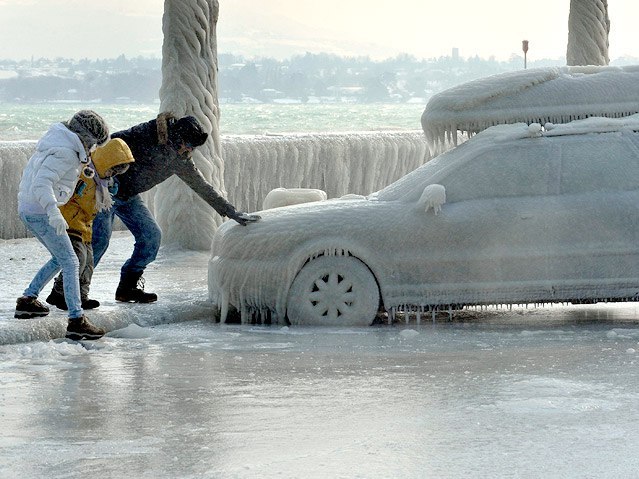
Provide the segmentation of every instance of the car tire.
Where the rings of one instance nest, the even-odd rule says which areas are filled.
[[[369,326],[375,318],[379,305],[379,291],[377,283],[373,275],[366,265],[356,258],[347,256],[322,256],[308,262],[299,272],[290,288],[287,303],[287,316],[292,325],[339,326]]]

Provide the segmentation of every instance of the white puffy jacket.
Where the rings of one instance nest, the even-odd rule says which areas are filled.
[[[45,214],[50,208],[67,203],[74,191],[82,165],[88,161],[85,149],[79,137],[61,123],[55,123],[45,134],[36,145],[36,150],[29,160],[23,172],[18,194],[18,211],[29,214]]]

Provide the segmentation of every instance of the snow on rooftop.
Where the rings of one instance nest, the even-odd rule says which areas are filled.
[[[451,88],[433,96],[428,103],[422,115],[422,127],[432,152],[442,151],[447,141],[457,145],[459,131],[471,135],[497,124],[524,122],[528,124],[537,123],[542,125],[564,123],[593,116],[619,118],[639,113],[639,66],[612,67],[588,66],[531,69],[505,73],[476,80]]]

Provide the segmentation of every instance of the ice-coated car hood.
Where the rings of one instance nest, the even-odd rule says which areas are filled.
[[[258,222],[243,226],[231,221],[226,222],[219,228],[214,237],[212,253],[227,258],[241,258],[250,256],[259,259],[282,254],[282,252],[299,246],[310,240],[346,237],[351,238],[366,234],[366,230],[376,223],[374,218],[378,217],[381,224],[384,215],[384,210],[392,203],[362,198],[356,199],[337,199],[296,205],[257,212],[263,218]]]

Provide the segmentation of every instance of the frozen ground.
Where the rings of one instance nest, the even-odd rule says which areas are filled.
[[[104,303],[90,318],[114,331],[102,340],[84,346],[54,338],[63,334],[64,315],[56,310],[49,319],[30,321],[12,319],[14,302],[40,262],[39,248],[31,239],[0,242],[0,258],[3,265],[0,287],[0,477],[25,478],[135,477],[140,478],[470,478],[483,477],[606,478],[635,477],[639,466],[639,308],[634,304],[471,311],[462,313],[459,320],[354,329],[259,327],[212,324],[206,298],[206,254],[181,252],[171,257],[165,251],[146,275],[148,288],[161,294],[155,305],[121,305],[112,301],[119,265],[130,247],[129,237],[120,233],[103,264],[97,269],[93,296]]]
[[[94,274],[90,296],[102,302],[100,308],[85,312],[91,320],[109,330],[119,329],[133,323],[149,325],[201,318],[210,318],[212,314],[211,306],[207,301],[207,270],[209,254],[205,252],[173,252],[163,249],[155,262],[150,265],[144,275],[148,291],[160,292],[160,301],[153,304],[139,305],[116,303],[114,299],[115,290],[119,280],[119,269],[132,252],[132,238],[128,232],[115,232],[110,246]],[[49,257],[45,249],[34,238],[13,240],[0,240],[0,262],[3,266],[0,278],[0,345],[35,340],[46,340],[64,337],[66,325],[66,312],[52,308],[51,314],[44,319],[18,320],[13,319],[16,298],[21,294],[37,271]],[[50,292],[52,283],[43,292],[40,298],[43,302]]]

